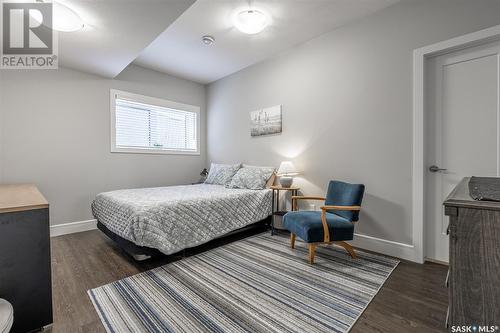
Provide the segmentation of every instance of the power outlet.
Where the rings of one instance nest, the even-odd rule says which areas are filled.
[[[316,210],[316,204],[309,204],[309,210],[314,211]]]

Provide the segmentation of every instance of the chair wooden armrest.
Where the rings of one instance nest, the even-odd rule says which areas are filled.
[[[361,206],[348,206],[330,205],[325,205],[327,206],[322,206],[320,207],[322,211],[331,210],[335,210],[352,211],[357,211],[361,210]]]
[[[361,206],[348,206],[330,205],[326,205],[320,207],[322,211],[321,218],[322,223],[324,232],[324,242],[326,243],[330,242],[330,235],[328,225],[326,219],[326,211],[329,210],[336,210],[353,211],[357,211],[361,210]]]

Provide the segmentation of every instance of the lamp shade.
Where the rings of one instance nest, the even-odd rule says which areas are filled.
[[[297,175],[298,173],[298,171],[294,165],[291,161],[283,161],[281,163],[277,173],[279,175],[284,175],[288,176]]]

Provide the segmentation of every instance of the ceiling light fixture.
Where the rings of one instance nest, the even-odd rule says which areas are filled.
[[[242,32],[248,34],[256,34],[264,30],[269,23],[270,19],[268,15],[264,12],[260,10],[256,9],[249,9],[236,13],[233,17],[233,22],[236,28]]]
[[[80,16],[76,12],[70,8],[62,4],[57,2],[53,2],[53,14],[54,18],[53,23],[53,29],[64,32],[72,32],[80,30],[84,27],[84,23]]]
[[[80,16],[73,10],[65,5],[56,1],[52,1],[53,11],[53,23],[52,29],[63,32],[74,32],[80,30],[84,27],[84,23]],[[31,17],[38,22],[44,24],[43,19],[38,11],[30,11]],[[37,0],[37,2],[45,2],[42,0]]]
[[[214,37],[209,35],[206,35],[202,37],[202,42],[206,45],[211,45],[215,42],[215,38]]]

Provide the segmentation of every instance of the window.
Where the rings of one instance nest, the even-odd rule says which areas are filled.
[[[111,152],[171,154],[199,154],[199,107],[115,90],[111,90]]]

